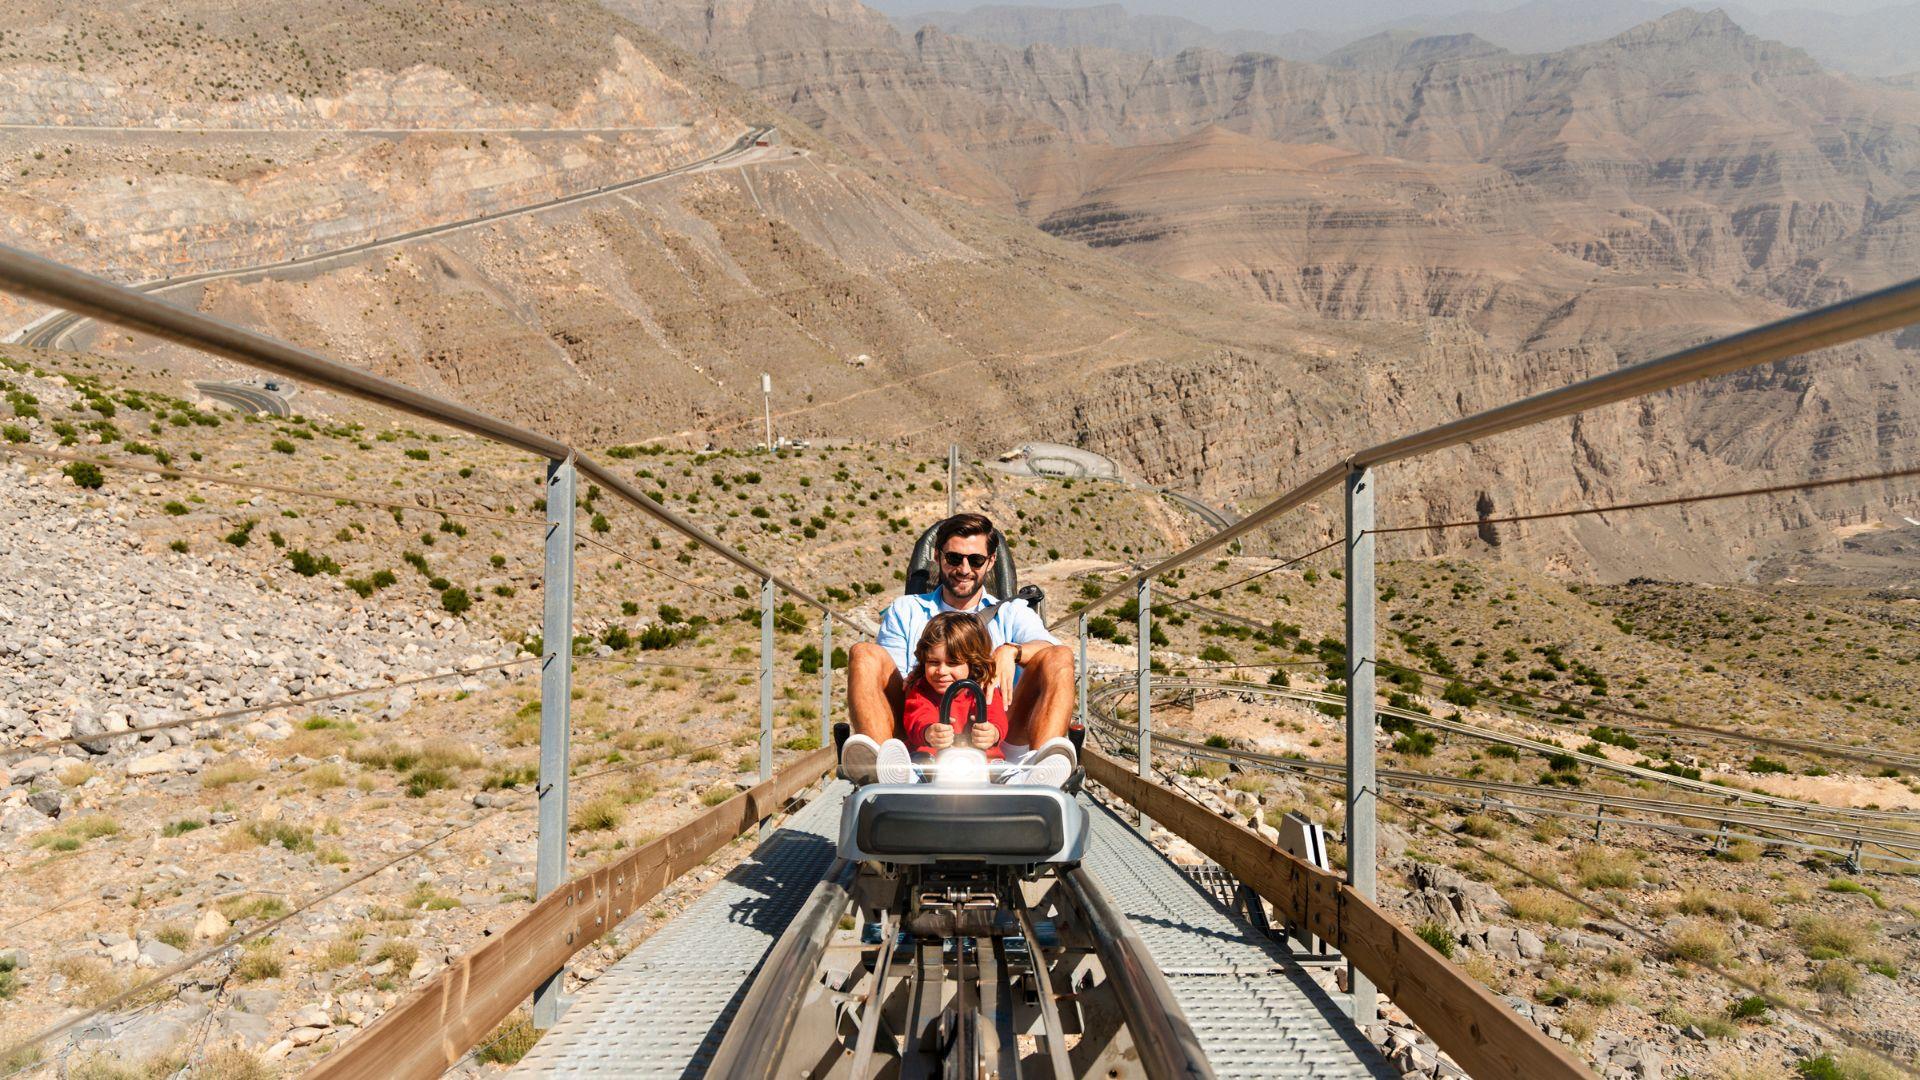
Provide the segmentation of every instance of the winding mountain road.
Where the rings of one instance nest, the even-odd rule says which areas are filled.
[[[277,262],[157,279],[130,286],[141,292],[160,292],[176,287],[229,278],[263,277],[295,268],[313,267],[424,238],[602,197],[691,172],[742,163],[774,129],[770,126],[758,126],[751,128],[726,149],[696,161],[648,175],[531,204],[460,219]],[[57,310],[10,334],[8,342],[42,348],[58,348],[86,320],[84,316]]]

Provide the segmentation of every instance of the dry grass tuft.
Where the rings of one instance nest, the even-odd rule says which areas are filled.
[[[1557,893],[1537,888],[1522,888],[1505,897],[1510,912],[1514,917],[1523,921],[1549,924],[1557,927],[1568,928],[1580,925],[1585,910],[1573,901]]]

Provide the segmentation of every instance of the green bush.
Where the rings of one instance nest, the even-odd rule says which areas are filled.
[[[28,442],[31,437],[29,430],[23,426],[15,424],[9,424],[0,430],[7,442],[19,444]]]
[[[1765,998],[1756,995],[1745,997],[1730,1007],[1729,1016],[1735,1020],[1757,1019],[1766,1015],[1770,1007],[1769,1003]]]
[[[1433,922],[1422,923],[1416,932],[1418,937],[1443,956],[1451,958],[1454,952],[1455,942],[1443,926]]]
[[[465,589],[458,587],[448,587],[441,595],[441,602],[444,609],[455,615],[459,615],[470,609],[472,601]]]
[[[276,452],[286,455],[291,455],[295,453],[297,448],[291,440],[282,438],[278,439],[274,439],[271,444],[271,449]]]
[[[1784,762],[1758,755],[1750,761],[1750,771],[1761,774],[1782,774],[1790,772],[1789,768]]]
[[[242,547],[249,542],[251,533],[258,520],[250,518],[223,538],[225,542],[233,546]]]
[[[428,450],[421,448],[411,448],[404,451],[405,456],[410,459],[422,461],[430,460],[430,453]]]
[[[341,568],[331,557],[324,555],[315,555],[303,549],[289,549],[287,553],[288,561],[295,572],[303,576],[311,577],[321,573],[338,574]]]
[[[164,512],[171,516],[184,516],[190,512],[190,508],[185,504],[176,500],[171,500],[163,505]]]
[[[369,598],[374,591],[374,586],[370,580],[359,578],[348,578],[343,581],[344,585],[362,598]]]
[[[383,569],[375,572],[371,577],[371,582],[375,588],[384,588],[396,584],[397,578],[392,571]]]
[[[74,462],[63,467],[62,472],[79,488],[92,490],[101,488],[104,484],[104,476],[97,466],[88,462]]]

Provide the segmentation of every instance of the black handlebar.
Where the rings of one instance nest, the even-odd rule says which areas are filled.
[[[988,713],[985,697],[985,693],[978,683],[971,679],[961,679],[952,684],[945,692],[941,701],[939,717],[941,723],[951,726],[950,716],[952,704],[959,692],[968,688],[973,692],[972,711],[973,715],[971,724],[989,724]]]

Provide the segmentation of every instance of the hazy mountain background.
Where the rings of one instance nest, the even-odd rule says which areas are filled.
[[[1516,6],[1413,3],[1402,0],[1375,0],[1334,6],[1291,3],[1252,4],[1231,0],[1198,0],[1192,3],[1148,0],[1127,4],[989,5],[960,10],[909,0],[879,0],[874,4],[908,32],[926,25],[1005,45],[1089,46],[1169,56],[1189,47],[1271,54],[1295,60],[1318,59],[1360,39],[1384,33],[1417,37],[1468,33],[1515,52],[1549,52],[1608,38],[1677,10],[1723,11],[1746,31],[1803,49],[1826,68],[1865,76],[1898,76],[1920,72],[1920,3],[1806,3],[1684,4],[1658,0],[1533,0]]]

